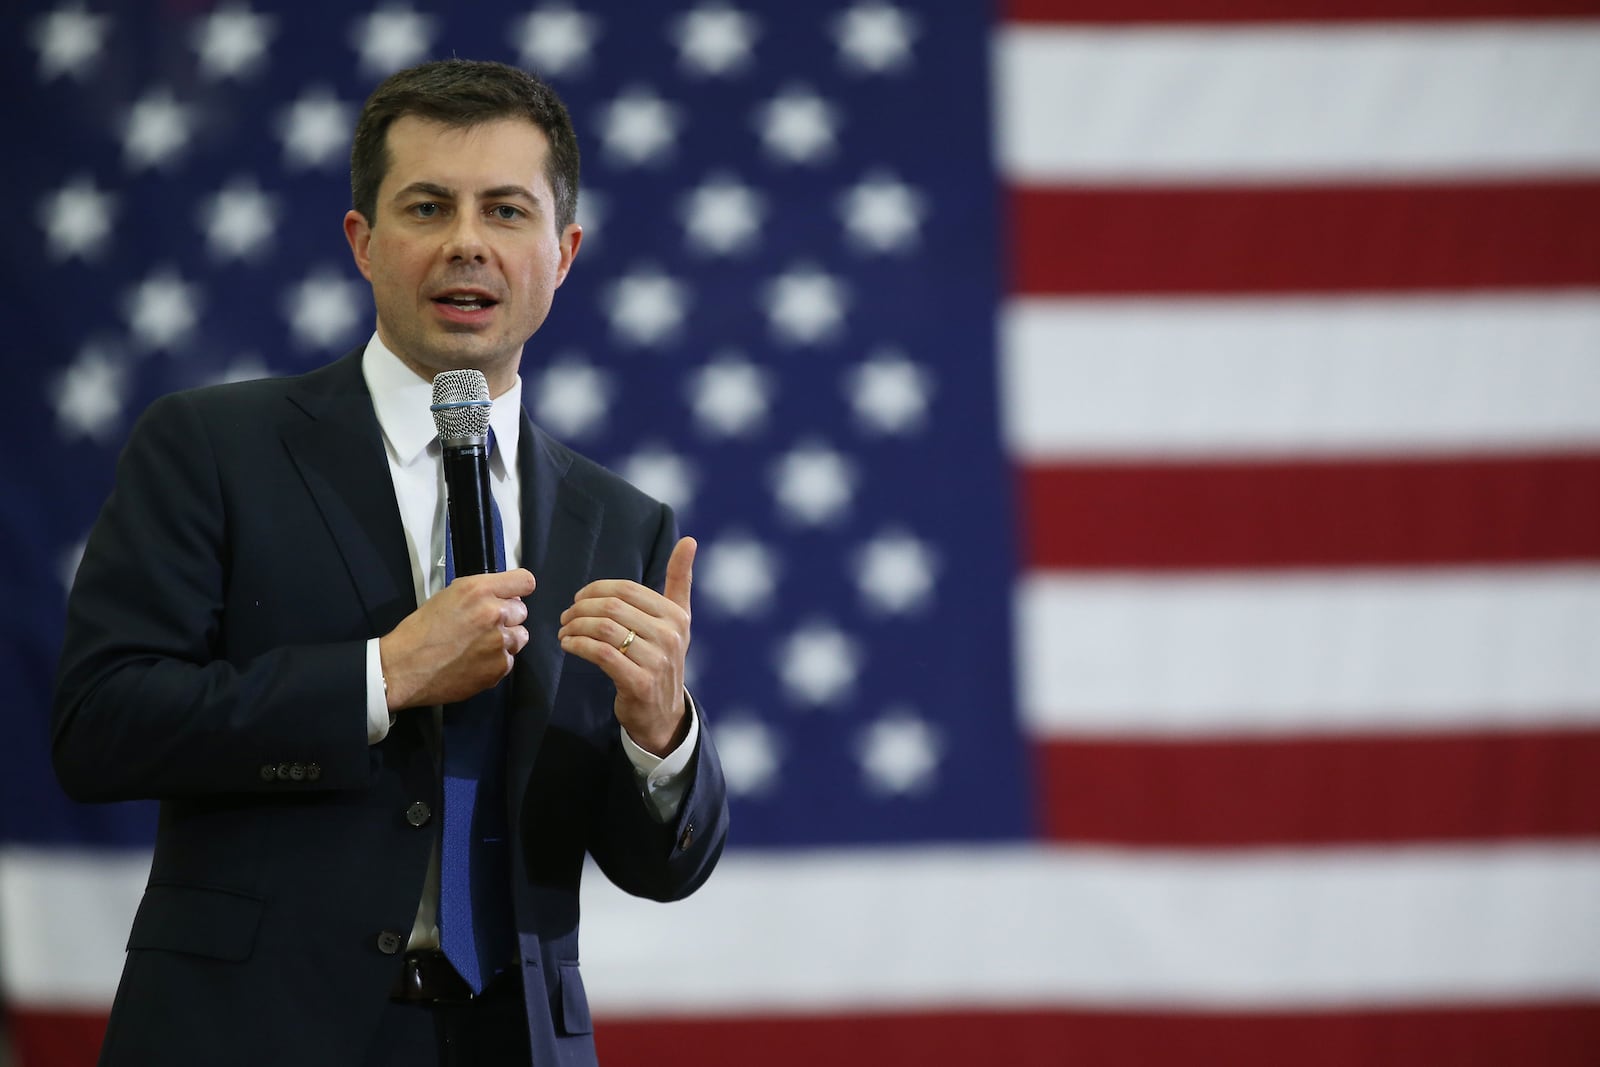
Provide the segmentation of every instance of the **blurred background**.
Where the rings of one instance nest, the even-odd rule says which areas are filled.
[[[17,212],[5,243],[6,378],[26,394],[6,417],[0,808],[0,992],[17,1067],[91,1064],[148,864],[153,806],[76,807],[59,794],[48,764],[48,714],[66,590],[131,423],[156,395],[206,382],[308,370],[367,340],[372,304],[342,240],[350,131],[363,97],[392,69],[449,54],[517,63],[545,75],[569,102],[584,150],[583,253],[521,365],[529,409],[545,428],[669,502],[700,543],[692,672],[734,791],[731,847],[705,890],[667,911],[587,879],[583,958],[607,1064],[1544,1064],[1600,1064],[1600,1],[1582,0],[1013,0],[999,5],[930,0],[299,4],[26,0],[0,16],[0,67]]]

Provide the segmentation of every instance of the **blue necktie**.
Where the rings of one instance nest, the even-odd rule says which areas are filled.
[[[505,791],[504,714],[508,682],[503,681],[495,687],[444,709],[443,729],[444,802],[440,865],[439,931],[443,953],[476,994],[515,958],[516,948],[510,891],[510,870]],[[505,570],[505,551],[500,512],[491,495],[496,571]],[[455,579],[454,556],[446,523],[446,584]],[[495,440],[490,432],[491,455]]]

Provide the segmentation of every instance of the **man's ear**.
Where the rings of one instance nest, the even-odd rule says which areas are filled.
[[[365,216],[354,210],[349,210],[344,217],[343,224],[346,237],[351,249],[354,261],[364,277],[370,282],[372,278],[370,267],[369,248],[371,236],[371,227]]]
[[[557,287],[563,282],[575,259],[582,241],[583,233],[582,227],[575,222],[569,224],[563,231],[559,238],[560,258],[556,283]]]

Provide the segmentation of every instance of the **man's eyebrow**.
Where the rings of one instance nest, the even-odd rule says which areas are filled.
[[[421,194],[440,199],[450,200],[455,198],[455,191],[446,187],[434,183],[423,181],[418,181],[409,184],[396,192],[395,199],[402,199],[413,194]]]
[[[490,199],[522,198],[536,205],[540,203],[539,197],[526,187],[513,184],[508,184],[485,189],[479,194],[481,198]]]
[[[396,200],[419,194],[442,200],[454,200],[457,196],[456,190],[432,182],[418,181],[409,184],[396,192]],[[477,195],[483,199],[497,199],[520,198],[536,206],[541,205],[540,198],[529,188],[514,184],[507,184],[484,189]]]

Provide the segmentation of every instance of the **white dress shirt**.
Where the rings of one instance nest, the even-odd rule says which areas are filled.
[[[445,532],[444,481],[440,447],[431,413],[432,387],[388,350],[375,332],[364,351],[362,368],[382,435],[409,551],[415,593],[418,605],[445,586]],[[491,491],[500,512],[508,569],[520,565],[522,550],[520,476],[516,462],[521,428],[521,376],[507,391],[492,400],[490,423],[496,442],[490,458]],[[688,733],[680,745],[663,759],[644,750],[619,726],[622,743],[649,810],[659,822],[669,822],[676,814],[688,785],[686,770],[698,738],[698,716],[690,700]],[[376,744],[385,738],[392,723],[385,695],[378,637],[367,642],[367,718],[369,743]],[[409,948],[437,946],[438,847],[436,843]],[[409,709],[399,714],[425,713],[423,709]]]

